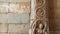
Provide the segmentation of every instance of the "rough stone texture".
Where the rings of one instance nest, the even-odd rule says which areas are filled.
[[[31,0],[29,0],[0,0],[0,2],[27,2]]]
[[[0,32],[7,32],[7,26],[9,25],[5,24],[0,24]]]
[[[7,14],[0,14],[0,23],[7,23]]]
[[[9,12],[8,11],[8,3],[0,3],[0,13],[4,12],[3,13]]]
[[[29,24],[9,24],[8,32],[16,32],[20,33],[25,32],[29,32],[29,27],[30,29]]]
[[[1,15],[0,19],[0,23],[28,23],[29,22],[29,18],[30,8],[30,2],[21,2],[19,3],[0,3],[0,17]]]
[[[35,19],[32,23],[31,25],[32,33],[33,34],[49,34],[49,29],[48,28],[50,27],[46,27],[49,25],[47,25],[48,21],[47,20],[47,15],[46,17],[47,13],[46,15],[47,10],[46,12],[47,9],[44,8],[48,8],[44,6],[46,6],[46,0],[33,0],[35,1],[34,4],[35,2],[34,6],[35,4],[34,11],[35,15]]]
[[[10,3],[9,6],[9,12],[20,13],[29,13],[30,9],[30,3],[28,2],[21,2],[19,3]]]
[[[0,34],[6,34],[8,33],[2,32],[0,32]]]
[[[0,0],[0,34],[29,34],[30,25],[29,21],[30,19],[29,14],[30,16],[30,0]]]
[[[29,15],[27,14],[8,14],[8,23],[28,23],[29,21]],[[24,16],[25,16],[25,17],[24,18]]]
[[[29,34],[29,33],[24,32],[26,33],[22,32],[24,33],[21,33],[12,32],[8,34]]]

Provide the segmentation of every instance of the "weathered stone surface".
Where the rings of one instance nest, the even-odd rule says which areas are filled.
[[[33,21],[35,22],[32,22],[31,26],[32,32],[30,33],[35,34],[49,34],[49,29],[47,28],[50,28],[46,26],[48,26],[47,23],[48,23],[46,13],[48,12],[45,10],[48,10],[44,8],[48,8],[46,6],[46,2],[45,1],[47,0],[34,0],[35,2],[34,1],[35,5],[35,9],[34,7],[35,11],[34,9],[35,14],[35,18],[37,18]]]
[[[25,32],[29,32],[29,26],[30,28],[29,24],[19,24],[21,25],[15,24],[9,24],[9,28],[8,32],[16,32],[20,33]]]
[[[27,2],[31,0],[29,0],[0,0],[0,2]]]
[[[9,34],[17,34],[17,32],[8,32],[10,33],[6,33]]]
[[[0,0],[0,34],[29,34],[29,30],[30,26],[29,21],[30,9],[30,0]]]
[[[9,6],[9,12],[18,13],[29,13],[30,9],[30,3],[28,2],[22,2],[20,3],[10,3]]]
[[[31,0],[29,0],[10,0],[10,2],[27,2]]]
[[[0,32],[0,34],[6,34],[8,33],[2,32]]]
[[[8,11],[8,3],[0,3],[0,13],[7,13]]]
[[[5,24],[0,24],[0,32],[7,32],[7,26],[9,25]]]
[[[30,34],[25,32],[21,33],[13,32],[9,32],[9,34]]]
[[[29,15],[27,14],[0,14],[0,23],[29,23]]]
[[[0,11],[1,9],[0,14],[1,17],[0,18],[1,18],[0,21],[0,23],[28,23],[29,22],[29,18],[30,8],[30,3],[26,2],[21,2],[23,3],[9,3],[11,4],[6,3],[2,3],[0,4],[1,6]]]
[[[7,23],[7,14],[0,14],[0,23]]]
[[[8,14],[8,23],[29,23],[29,15],[27,14]]]

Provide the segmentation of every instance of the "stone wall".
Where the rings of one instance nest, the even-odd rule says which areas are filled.
[[[29,34],[30,22],[29,24],[30,16],[30,0],[0,0],[0,34]]]

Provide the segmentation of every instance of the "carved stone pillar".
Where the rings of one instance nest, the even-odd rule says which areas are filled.
[[[34,3],[35,7],[34,9],[35,17],[34,15],[35,18],[31,26],[31,27],[33,34],[49,34],[48,22],[47,15],[46,2],[46,0],[34,0],[35,5]]]

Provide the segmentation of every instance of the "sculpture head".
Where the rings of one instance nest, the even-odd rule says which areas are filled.
[[[43,24],[39,24],[39,29],[42,29],[43,28]]]

